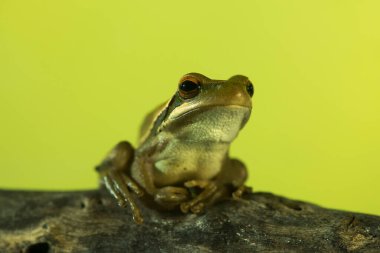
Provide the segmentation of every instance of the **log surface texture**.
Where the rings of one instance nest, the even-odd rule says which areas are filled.
[[[133,222],[128,208],[120,208],[108,194],[100,190],[65,192],[40,192],[0,190],[0,252],[32,253],[63,252],[233,252],[375,252],[380,253],[380,217],[376,216],[321,208],[309,203],[291,200],[268,193],[255,193],[245,195],[244,200],[227,200],[207,209],[205,213],[201,215],[161,212],[144,207],[143,203],[137,202],[142,209],[144,223],[140,226]]]

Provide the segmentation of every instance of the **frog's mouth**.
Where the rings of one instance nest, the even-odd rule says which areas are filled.
[[[250,116],[251,108],[239,105],[214,105],[210,106],[205,106],[194,108],[174,117],[162,127],[170,129],[183,138],[188,138],[194,141],[207,141],[229,143],[235,138],[247,122]]]
[[[206,105],[198,107],[194,107],[186,110],[183,108],[176,108],[171,114],[169,118],[173,120],[175,120],[180,119],[184,117],[188,117],[197,113],[201,114],[202,113],[206,111],[213,111],[215,108],[215,113],[221,112],[220,111],[221,107],[222,109],[227,111],[230,110],[239,110],[246,111],[245,115],[246,117],[246,121],[249,119],[250,113],[252,109],[251,107],[240,105],[225,105],[222,104],[218,105]]]

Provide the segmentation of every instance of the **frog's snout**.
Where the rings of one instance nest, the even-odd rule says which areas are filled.
[[[224,99],[226,104],[234,105],[246,107],[251,109],[252,107],[252,100],[251,98],[253,94],[253,86],[250,82],[248,83],[244,83],[238,82],[240,83],[234,83],[224,84],[226,90],[225,94],[226,94]]]

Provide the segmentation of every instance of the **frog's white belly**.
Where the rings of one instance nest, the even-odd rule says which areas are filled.
[[[164,186],[176,184],[195,179],[211,179],[217,175],[220,172],[222,165],[225,161],[226,154],[228,150],[228,144],[224,143],[214,144],[216,143],[192,142],[187,142],[176,140],[174,140],[159,154],[154,165],[154,181],[157,186]]]
[[[226,156],[231,141],[236,138],[240,129],[249,115],[250,109],[239,106],[217,106],[199,111],[193,111],[192,115],[185,117],[185,121],[181,124],[179,118],[177,121],[179,125],[175,130],[161,131],[157,136],[157,140],[162,143],[167,143],[163,150],[158,153],[154,160],[154,181],[157,186],[162,186],[178,184],[188,180],[199,179],[211,179],[217,175],[220,171],[222,166],[226,161]]]

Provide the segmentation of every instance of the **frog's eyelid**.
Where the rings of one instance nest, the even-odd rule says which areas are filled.
[[[186,81],[190,81],[195,83],[199,85],[202,85],[203,82],[200,79],[190,75],[186,75],[180,79],[179,83],[178,87],[179,86]]]

